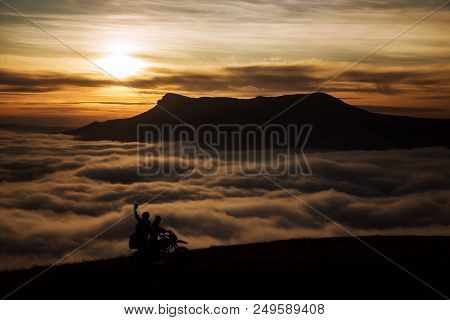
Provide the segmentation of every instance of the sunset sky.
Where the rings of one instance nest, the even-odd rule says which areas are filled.
[[[63,126],[80,126],[96,120],[128,117],[150,109],[166,91],[193,96],[222,96],[245,97],[311,92],[329,78],[337,74],[399,33],[445,2],[441,0],[395,0],[391,1],[339,0],[322,2],[307,0],[267,1],[263,0],[187,1],[158,0],[154,1],[102,0],[94,1],[52,0],[44,1],[5,0],[12,6],[60,40],[134,89],[127,88],[63,45],[0,2],[0,123],[12,123]],[[380,51],[320,90],[334,95],[353,105],[364,106],[377,112],[450,119],[450,4]]]

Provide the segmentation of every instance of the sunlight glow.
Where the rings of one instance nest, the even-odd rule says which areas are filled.
[[[120,43],[113,43],[108,46],[108,52],[111,52],[106,57],[99,59],[96,63],[106,71],[116,77],[121,79],[137,74],[145,65],[144,61],[133,57],[132,54],[134,50],[133,46],[127,43],[118,42]]]

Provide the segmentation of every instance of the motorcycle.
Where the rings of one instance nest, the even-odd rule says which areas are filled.
[[[180,246],[180,244],[187,244],[187,242],[179,239],[173,231],[169,230],[168,231],[159,235],[159,239],[155,242],[148,241],[146,244],[138,247],[132,247],[130,244],[130,249],[138,249],[132,253],[132,256],[143,257],[151,258],[151,260],[159,260],[169,258],[173,258],[184,257],[188,255],[189,249],[183,246]]]
[[[170,230],[169,230],[165,233],[160,235],[158,242],[160,253],[165,254],[173,254],[185,252],[189,251],[186,247],[182,246],[179,246],[179,244],[187,244],[187,242],[183,240],[178,239],[178,238],[175,233]]]

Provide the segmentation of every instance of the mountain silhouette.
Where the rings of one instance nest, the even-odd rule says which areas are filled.
[[[157,126],[168,124],[172,125],[186,123],[196,128],[202,125],[228,125],[233,124],[240,125],[253,124],[260,125],[268,123],[282,126],[312,124],[313,129],[306,148],[339,149],[343,150],[356,149],[376,149],[407,148],[441,146],[450,147],[450,120],[444,119],[428,119],[378,114],[370,112],[348,104],[330,95],[322,93],[286,95],[277,97],[257,97],[250,99],[243,99],[220,97],[214,98],[210,97],[192,98],[172,93],[168,93],[159,101],[155,107],[132,118],[113,120],[102,122],[94,122],[89,125],[66,133],[88,140],[137,141],[137,126],[141,124],[151,124]]]

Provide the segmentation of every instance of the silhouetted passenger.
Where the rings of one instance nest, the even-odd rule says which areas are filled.
[[[142,217],[140,217],[137,211],[139,205],[135,203],[134,210],[134,214],[137,221],[138,222],[135,229],[135,235],[138,247],[142,247],[146,245],[147,241],[152,229],[152,225],[149,219],[151,215],[147,212],[143,212]]]
[[[154,220],[151,226],[150,238],[149,238],[151,242],[154,242],[158,240],[160,234],[168,232],[163,228],[160,225],[161,221],[161,217],[158,215],[157,215]]]

